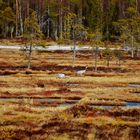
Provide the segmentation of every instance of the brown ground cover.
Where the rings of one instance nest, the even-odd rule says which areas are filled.
[[[138,60],[126,59],[121,66],[116,65],[116,60],[113,58],[109,67],[107,67],[104,59],[99,59],[98,66],[98,72],[95,72],[93,67],[94,61],[90,53],[85,54],[78,51],[74,69],[72,66],[72,52],[33,52],[32,59],[32,66],[31,70],[26,69],[27,65],[27,60],[21,51],[2,49],[0,51],[0,118],[1,116],[0,125],[0,139],[21,139],[26,140],[30,139],[37,140],[44,140],[48,139],[52,140],[56,139],[64,140],[62,139],[71,140],[75,139],[78,140],[92,140],[90,139],[100,140],[117,139],[140,140],[140,106],[134,107],[127,106],[128,102],[135,103],[140,103],[140,61]],[[75,73],[77,70],[84,69],[87,64],[88,68],[84,76],[76,76]],[[56,76],[60,73],[64,73],[67,78],[61,79]]]

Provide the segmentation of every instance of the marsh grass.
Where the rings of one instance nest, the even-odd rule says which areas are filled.
[[[71,53],[33,52],[32,70],[30,74],[26,74],[26,61],[21,53],[17,51],[12,51],[4,49],[0,51],[0,74],[1,72],[0,81],[0,96],[12,97],[15,96],[23,97],[23,100],[8,102],[0,101],[0,134],[3,134],[1,138],[5,139],[5,135],[12,135],[13,132],[16,132],[13,138],[23,139],[17,133],[22,132],[21,136],[25,136],[25,139],[29,139],[28,133],[32,134],[31,139],[51,139],[64,140],[76,139],[78,140],[83,138],[88,140],[95,139],[99,139],[98,135],[102,136],[103,140],[107,134],[108,137],[114,134],[118,135],[114,138],[127,139],[133,131],[132,128],[138,129],[136,128],[140,126],[139,119],[139,108],[124,108],[106,109],[98,107],[93,108],[89,107],[89,104],[99,104],[101,105],[106,104],[117,105],[129,101],[135,101],[140,102],[140,95],[131,93],[133,91],[139,91],[139,87],[129,87],[130,83],[140,84],[140,61],[128,60],[120,67],[126,70],[124,73],[120,71],[116,70],[115,59],[112,60],[109,72],[106,67],[103,59],[99,60],[99,65],[100,69],[98,73],[93,72],[93,59],[90,59],[92,54],[87,54],[87,57],[80,53],[77,55],[75,68],[71,68]],[[78,100],[73,106],[46,107],[36,106],[33,100],[34,95],[36,97],[47,97],[58,98],[64,102],[69,99]],[[88,66],[87,73],[83,76],[79,77],[75,75],[75,71],[85,67],[86,63]],[[56,77],[58,73],[64,73],[68,77],[64,79],[60,79]],[[1,74],[7,71],[7,75]],[[119,133],[122,128],[122,133]],[[137,137],[131,136],[135,139]],[[73,86],[66,86],[71,85]]]

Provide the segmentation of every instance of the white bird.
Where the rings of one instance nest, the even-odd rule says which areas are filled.
[[[66,75],[62,73],[61,73],[57,75],[57,78],[63,79],[66,78]]]
[[[85,74],[87,69],[87,65],[84,70],[82,70],[76,71],[76,75],[79,76],[81,76]]]

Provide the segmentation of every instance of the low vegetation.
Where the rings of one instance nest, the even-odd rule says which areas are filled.
[[[116,59],[114,57],[111,61],[109,69],[104,62],[104,59],[99,59],[97,72],[94,71],[93,66],[93,60],[89,59],[90,53],[85,57],[82,53],[78,51],[74,69],[71,65],[71,53],[67,52],[66,53],[62,52],[33,52],[32,59],[32,67],[30,70],[26,69],[26,59],[24,59],[23,54],[17,50],[11,50],[2,49],[0,53],[0,115],[1,119],[0,124],[0,132],[1,134],[0,139],[26,139],[43,140],[48,139],[53,140],[58,139],[62,140],[81,139],[89,139],[87,140],[96,139],[125,139],[136,140],[140,139],[140,135],[139,131],[140,127],[140,111],[139,106],[130,107],[129,103],[140,103],[140,65],[139,60],[126,59],[126,62],[119,66],[115,63]],[[88,67],[85,75],[79,76],[75,75],[76,70],[85,69],[85,63]],[[56,76],[60,73],[64,73],[66,77],[61,79]]]

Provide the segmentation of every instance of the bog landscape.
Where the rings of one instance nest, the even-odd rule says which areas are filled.
[[[0,0],[0,94],[0,140],[140,140],[140,37],[140,17],[139,13],[140,9],[140,0],[125,1],[113,0],[73,0],[69,1],[61,0],[38,0],[34,1],[30,0]]]

